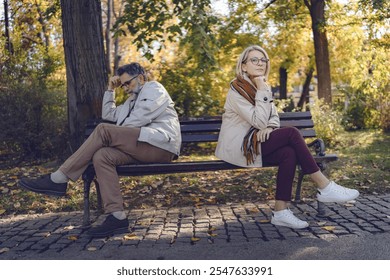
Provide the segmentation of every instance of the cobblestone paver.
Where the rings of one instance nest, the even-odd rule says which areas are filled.
[[[271,206],[266,203],[250,203],[197,207],[146,209],[133,209],[128,212],[128,217],[130,224],[130,233],[118,235],[108,238],[92,239],[85,233],[86,229],[81,227],[82,219],[82,212],[8,216],[0,218],[0,259],[7,259],[14,255],[28,251],[39,255],[49,251],[59,253],[71,250],[82,251],[97,251],[110,248],[127,247],[135,249],[140,248],[180,246],[184,244],[195,245],[215,246],[246,242],[267,242],[273,240],[288,240],[294,238],[310,238],[326,240],[352,235],[367,235],[390,232],[390,195],[380,196],[362,196],[355,202],[342,205],[334,204],[326,204],[327,217],[321,218],[316,216],[316,202],[309,202],[292,205],[291,210],[299,217],[309,222],[310,227],[306,229],[296,230],[284,227],[276,227],[270,223],[271,213]],[[95,212],[91,215],[96,222],[104,221],[104,216],[97,217]]]

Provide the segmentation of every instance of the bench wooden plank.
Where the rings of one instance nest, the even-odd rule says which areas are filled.
[[[230,164],[221,160],[211,160],[209,161],[203,161],[181,162],[177,161],[169,163],[154,163],[140,164],[122,165],[117,167],[117,172],[124,176],[139,176],[161,174],[166,174],[200,172],[204,172],[222,170],[243,169],[242,167]],[[329,154],[324,156],[313,156],[317,163],[329,162],[330,161],[335,161],[339,158],[334,154]],[[274,167],[277,165],[267,165],[266,167]]]

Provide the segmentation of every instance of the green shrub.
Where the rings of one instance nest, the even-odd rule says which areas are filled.
[[[63,84],[49,89],[40,82],[22,83],[1,83],[0,103],[3,104],[0,113],[0,128],[1,132],[0,137],[3,152],[14,154],[24,159],[33,159],[48,158],[62,153],[67,146],[66,127],[66,97]]]
[[[327,104],[321,99],[315,98],[313,104],[311,104],[310,108],[313,118],[317,135],[318,138],[322,138],[328,146],[334,146],[340,142],[340,133],[344,130],[340,122],[342,118],[342,114]]]

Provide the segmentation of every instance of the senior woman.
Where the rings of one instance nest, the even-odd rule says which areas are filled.
[[[301,166],[303,172],[310,175],[311,179],[315,182],[318,188],[317,199],[322,202],[335,202],[340,203],[355,199],[359,196],[359,191],[343,187],[325,177],[318,167],[304,140],[299,131],[293,127],[280,128],[280,120],[273,99],[270,87],[268,83],[268,77],[270,70],[269,58],[265,50],[259,46],[254,45],[245,49],[239,57],[236,66],[236,78],[231,82],[224,107],[225,111],[222,118],[222,124],[216,149],[216,157],[232,164],[244,167],[260,167],[267,164],[278,165],[276,188],[275,205],[271,220],[271,224],[298,229],[308,227],[308,223],[296,217],[288,207],[291,198],[293,181],[297,163]]]

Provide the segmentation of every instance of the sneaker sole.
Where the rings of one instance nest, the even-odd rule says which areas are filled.
[[[128,227],[124,228],[120,228],[110,231],[109,231],[105,233],[93,233],[87,232],[87,234],[91,237],[98,238],[102,238],[111,236],[116,234],[120,234],[127,233],[129,232]]]
[[[309,227],[309,224],[305,225],[307,226],[300,227],[296,227],[292,226],[289,224],[276,222],[271,220],[271,224],[278,226],[282,226],[287,227],[294,229],[303,229]]]
[[[66,192],[60,192],[49,190],[44,190],[32,188],[32,187],[26,184],[22,181],[19,181],[19,185],[28,190],[37,193],[42,194],[59,197],[66,196]]]
[[[338,201],[328,199],[324,199],[320,196],[317,196],[317,200],[324,203],[343,203],[356,199],[360,194],[361,193],[357,193],[357,194],[350,198],[346,200],[336,200]]]

